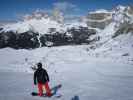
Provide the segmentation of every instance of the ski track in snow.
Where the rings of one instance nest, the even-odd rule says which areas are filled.
[[[133,95],[132,97],[133,91],[133,69],[132,65],[120,63],[118,62],[114,62],[109,59],[103,58],[98,58],[89,56],[85,50],[84,52],[85,46],[77,46],[73,47],[69,46],[63,46],[65,47],[45,48],[41,48],[33,50],[15,50],[7,48],[3,49],[0,50],[0,85],[0,100],[44,100],[42,99],[49,100],[103,100],[133,100]],[[62,94],[61,98],[57,98],[54,96],[50,98],[46,97],[33,97],[29,94],[33,91],[37,91],[37,87],[33,85],[33,73],[30,68],[33,65],[39,61],[41,61],[47,65],[46,69],[47,69],[50,76],[50,86],[53,87],[59,84],[62,84],[62,86],[57,92],[57,94]],[[27,60],[24,59],[27,58]]]

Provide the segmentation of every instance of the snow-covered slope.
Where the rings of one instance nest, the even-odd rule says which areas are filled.
[[[23,33],[29,31],[37,32],[41,34],[46,34],[47,33],[48,35],[49,28],[55,28],[57,32],[58,31],[59,31],[63,29],[62,25],[58,23],[55,21],[51,20],[48,18],[43,18],[39,19],[35,19],[27,20],[20,22],[15,23],[17,24],[13,24],[7,25],[5,26],[3,31],[8,32],[6,31],[11,31],[19,33]]]
[[[131,8],[129,7],[117,6],[113,11],[112,21],[109,25],[105,27],[106,28],[100,31],[102,32],[99,32],[100,39],[101,40],[96,43],[96,49],[91,51],[94,52],[89,54],[91,55],[100,56],[112,58],[117,61],[119,60],[120,61],[127,62],[132,62],[133,60],[133,43],[132,45],[133,37],[133,26],[132,21],[133,15],[129,15],[128,10]]]
[[[117,38],[110,39],[102,44],[103,45],[94,50],[90,51],[90,55],[96,56],[99,57],[101,56],[107,58],[105,57],[109,58],[113,59],[113,60],[126,63],[128,62],[132,64],[133,62],[133,45],[132,40],[133,42],[133,34],[131,33],[127,33],[129,34],[123,34],[119,36],[115,37]]]
[[[105,36],[109,36],[107,35],[112,36],[116,33],[114,32],[118,32],[116,31],[120,29],[118,28],[120,28],[126,23],[130,23],[130,25],[133,21],[132,17],[133,19],[133,15],[130,15],[128,12],[129,7],[119,6],[117,6],[112,12],[112,21],[109,25],[105,27],[105,29],[101,32],[103,37]]]
[[[133,70],[132,65],[127,64],[123,64],[123,61],[119,62],[104,57],[98,58],[90,56],[88,52],[87,51],[87,45],[83,45],[85,46],[67,46],[61,47],[43,48],[45,47],[32,50],[16,50],[9,48],[1,49],[0,52],[0,80],[2,80],[0,83],[0,99],[3,100],[15,100],[17,99],[22,100],[26,99],[31,100],[44,100],[42,99],[51,100],[89,100],[87,99],[96,100],[105,100],[109,99],[116,100],[114,99],[121,100],[129,100],[133,98],[132,94],[133,90],[133,79],[132,81],[133,75]],[[48,72],[50,77],[50,87],[54,87],[58,85],[58,84],[62,84],[62,87],[56,91],[57,95],[62,95],[61,98],[57,98],[54,96],[50,97],[52,98],[42,97],[33,97],[29,94],[33,91],[37,91],[37,87],[33,85],[33,72],[30,67],[35,65],[35,64],[40,61],[41,61]],[[30,72],[28,73],[23,73],[25,72]],[[79,98],[77,99],[72,99],[74,98]],[[118,88],[120,89],[115,89]]]
[[[124,37],[124,35],[117,38],[118,39],[111,40],[103,45],[101,47],[91,51],[88,47],[88,45],[76,46],[70,46],[54,47],[48,48],[50,47],[44,47],[36,49],[31,50],[19,49],[21,50],[16,50],[9,48],[1,49],[0,52],[0,69],[2,69],[16,71],[16,70],[21,72],[23,71],[32,72],[31,66],[35,65],[36,63],[41,61],[43,64],[47,65],[47,67],[51,68],[57,64],[69,63],[80,62],[84,63],[84,61],[88,61],[90,59],[94,59],[96,58],[105,60],[112,62],[119,63],[133,64],[133,57],[132,46],[133,44],[130,43],[133,39],[130,34],[126,37]],[[123,36],[123,40],[121,39]],[[55,70],[53,69],[52,69],[53,71]],[[106,60],[105,59],[103,58],[106,58]]]
[[[30,67],[40,61],[44,64],[48,65],[48,67],[53,66],[57,63],[57,64],[69,61],[71,62],[71,59],[74,62],[80,61],[82,58],[86,58],[88,57],[87,52],[85,49],[87,46],[87,45],[85,46],[66,46],[58,47],[54,47],[48,48],[50,47],[44,47],[36,49],[30,50],[21,49],[19,50],[15,50],[10,48],[0,49],[0,66],[1,66],[0,68],[12,70],[25,71],[32,71]],[[76,59],[74,58],[77,57]],[[10,59],[9,57],[10,55]],[[2,67],[3,66],[5,67]]]

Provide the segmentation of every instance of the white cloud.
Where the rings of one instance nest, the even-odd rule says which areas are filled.
[[[82,10],[78,8],[80,7],[76,7],[78,6],[74,4],[69,2],[55,2],[54,4],[53,2],[53,7],[49,9],[48,8],[44,9],[38,9],[40,8],[36,9],[33,9],[31,13],[29,14],[35,13],[33,12],[39,11],[47,13],[49,15],[51,15],[55,12],[53,11],[58,11],[59,10],[62,14],[64,18],[65,19],[69,19],[78,18],[80,16],[79,13],[79,12]],[[22,17],[26,15],[25,13],[21,14],[23,13],[19,14],[17,14],[17,17],[20,19],[24,18]]]
[[[53,4],[54,8],[58,9],[64,12],[69,12],[72,11],[70,12],[74,11],[78,11],[79,9],[76,5],[68,2],[56,2]]]
[[[56,2],[54,3],[53,4],[53,8],[56,9],[60,10],[63,14],[64,15],[64,19],[67,20],[76,19],[80,18],[81,14],[80,16],[79,13],[81,10],[82,9],[78,9],[80,8],[76,5],[72,3],[68,2]]]

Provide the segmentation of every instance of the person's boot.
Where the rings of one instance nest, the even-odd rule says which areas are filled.
[[[46,93],[47,96],[50,97],[53,95],[50,93]]]

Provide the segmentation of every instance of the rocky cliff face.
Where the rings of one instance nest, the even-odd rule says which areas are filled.
[[[87,19],[88,17],[87,25],[90,27],[103,29],[112,21],[111,17],[112,19],[112,13],[110,12],[104,12],[101,11],[97,12],[92,12],[88,14]]]
[[[22,32],[24,33],[19,34],[12,31],[5,32],[1,32],[0,35],[0,48],[9,47],[11,47],[17,49],[24,48],[28,49],[33,48],[37,48],[41,46],[39,45],[44,46],[58,46],[65,45],[80,44],[84,43],[88,44],[92,42],[97,40],[99,38],[97,37],[89,38],[97,33],[96,32],[96,31],[92,29],[89,29],[86,27],[73,28],[75,27],[71,28],[64,32],[58,32],[54,31],[54,34],[52,30],[50,35],[50,33],[46,34],[42,34],[36,33],[32,31]]]
[[[120,7],[117,7],[115,12],[114,13],[115,18],[114,16],[114,21],[116,24],[115,23],[116,31],[114,34],[114,37],[119,35],[122,34],[133,33],[133,12],[132,14],[133,10],[132,7],[122,7],[124,8]]]
[[[88,19],[86,21],[88,26],[90,27],[102,29],[102,30],[106,28],[106,25],[107,27],[110,23],[115,22],[119,24],[126,23],[124,22],[128,21],[130,22],[133,18],[132,19],[133,13],[133,7],[131,6],[126,7],[122,6],[118,5],[120,6],[118,6],[115,8],[111,10],[100,10],[92,12],[89,13],[86,18]],[[120,25],[115,25],[118,26]]]

